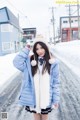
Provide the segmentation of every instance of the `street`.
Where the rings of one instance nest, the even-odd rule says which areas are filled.
[[[60,86],[61,96],[60,105],[58,110],[53,110],[49,115],[49,120],[80,120],[80,78],[73,73],[67,66],[60,61],[60,80],[61,82]],[[8,118],[8,120],[33,120],[33,118],[32,114],[26,111],[25,111],[24,107],[22,107],[18,105],[17,104],[19,92],[21,84],[22,76],[22,74],[21,74],[15,78],[10,84],[0,95],[0,112],[7,112]]]

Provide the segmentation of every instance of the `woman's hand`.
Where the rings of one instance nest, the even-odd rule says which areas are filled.
[[[25,44],[25,48],[29,49],[29,51],[31,47],[29,47],[31,46],[27,44],[26,46]]]
[[[58,109],[59,105],[58,103],[54,104],[52,106],[53,109]]]

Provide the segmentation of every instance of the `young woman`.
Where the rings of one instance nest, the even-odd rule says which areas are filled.
[[[19,98],[19,104],[25,106],[25,110],[26,110],[34,114],[34,119],[37,120],[48,120],[48,113],[52,111],[53,107],[58,108],[59,104],[60,96],[59,83],[60,85],[59,76],[59,67],[58,60],[54,58],[51,58],[48,47],[47,46],[44,42],[40,41],[38,41],[34,44],[33,49],[33,53],[34,53],[30,58],[29,51],[30,53],[30,49],[27,47],[25,48],[15,57],[13,62],[15,67],[21,71],[22,71],[24,76],[23,77],[22,85]]]

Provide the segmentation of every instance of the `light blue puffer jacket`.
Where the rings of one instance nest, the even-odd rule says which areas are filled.
[[[29,53],[29,49],[25,48],[17,55],[16,56],[13,61],[14,66],[18,69],[23,72],[23,79],[21,89],[20,91],[19,102],[20,105],[27,106],[36,107],[35,95],[35,91],[34,86],[33,77],[31,71],[31,67]],[[60,91],[59,87],[60,89],[59,85],[60,87],[59,72],[59,65],[58,60],[54,60],[56,61],[51,65],[50,74],[50,105],[48,107],[55,103],[59,103],[60,99]]]

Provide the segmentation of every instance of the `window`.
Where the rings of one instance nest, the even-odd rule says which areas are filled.
[[[2,49],[3,51],[10,50],[14,50],[14,42],[2,42]],[[18,43],[17,42],[17,44],[18,44]]]
[[[63,23],[68,23],[68,21],[63,21]]]
[[[10,50],[10,42],[2,42],[2,49],[3,51]]]
[[[12,32],[13,30],[13,26],[9,24],[1,24],[1,32]]]
[[[75,22],[78,22],[78,20],[75,20]]]
[[[73,23],[73,20],[71,20],[71,23]]]

